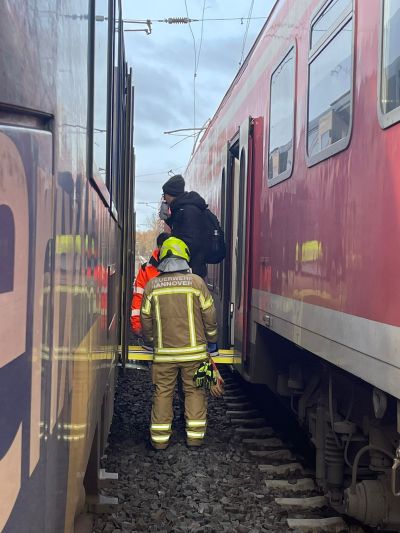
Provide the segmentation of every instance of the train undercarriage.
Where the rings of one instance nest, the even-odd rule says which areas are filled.
[[[296,418],[299,425],[307,434],[315,451],[315,471],[317,484],[329,499],[331,506],[342,513],[350,516],[369,526],[400,531],[400,451],[399,442],[400,420],[400,401],[393,397],[305,350],[263,326],[256,324],[255,342],[251,346],[251,356],[244,366],[246,376],[252,383],[264,383]]]

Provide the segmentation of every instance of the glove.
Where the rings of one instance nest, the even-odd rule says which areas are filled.
[[[210,390],[212,386],[217,384],[217,378],[215,377],[212,365],[209,361],[204,361],[199,368],[195,373],[193,377],[193,381],[194,381],[197,388],[203,387],[207,390]]]

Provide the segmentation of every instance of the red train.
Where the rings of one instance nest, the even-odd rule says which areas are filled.
[[[208,283],[221,310],[221,344],[235,346],[242,374],[252,382],[264,383],[292,409],[315,443],[317,479],[336,507],[371,525],[400,527],[399,475],[400,387],[400,180],[400,0],[279,0],[214,116],[188,166],[186,177],[190,188],[201,193],[220,216],[227,238],[229,256],[223,264],[210,267]]]
[[[122,275],[128,280],[132,234],[133,186],[133,99],[132,76],[125,59],[120,0],[58,2],[54,0],[17,1],[0,4],[0,194],[0,531],[6,533],[31,532],[55,533],[81,531],[86,502],[95,503],[100,480],[99,459],[106,442],[112,415],[116,361],[119,342],[120,317],[124,315]]]

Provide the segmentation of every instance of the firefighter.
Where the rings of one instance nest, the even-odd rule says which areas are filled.
[[[216,313],[213,300],[204,281],[199,276],[192,274],[188,263],[190,259],[188,247],[183,241],[175,237],[170,237],[164,243],[160,251],[159,276],[153,279],[146,285],[141,310],[141,318],[144,340],[154,346],[154,358],[152,368],[152,377],[154,388],[150,433],[152,446],[157,449],[166,449],[170,440],[173,415],[173,395],[178,372],[180,369],[185,399],[186,442],[188,446],[199,446],[203,443],[206,427],[207,402],[204,388],[196,388],[193,377],[201,364],[207,357],[207,343],[214,346],[217,341],[217,328]]]
[[[140,310],[143,297],[144,289],[149,280],[159,275],[158,267],[159,261],[159,255],[160,249],[165,240],[170,236],[169,233],[164,232],[159,234],[156,241],[157,247],[153,252],[151,257],[147,263],[142,264],[136,277],[133,286],[133,294],[131,306],[131,317],[130,321],[133,332],[136,336],[141,337],[142,335],[142,329],[140,319]]]

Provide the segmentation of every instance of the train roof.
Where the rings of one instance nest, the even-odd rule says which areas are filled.
[[[257,37],[232,81],[217,108],[198,144],[195,151],[191,155],[187,167],[188,168],[194,156],[205,139],[219,114],[220,111],[231,94],[238,81],[239,81],[246,69],[249,62],[253,55],[255,50],[272,19],[277,14],[278,4],[282,7],[283,1],[281,0],[276,0],[264,24]]]

